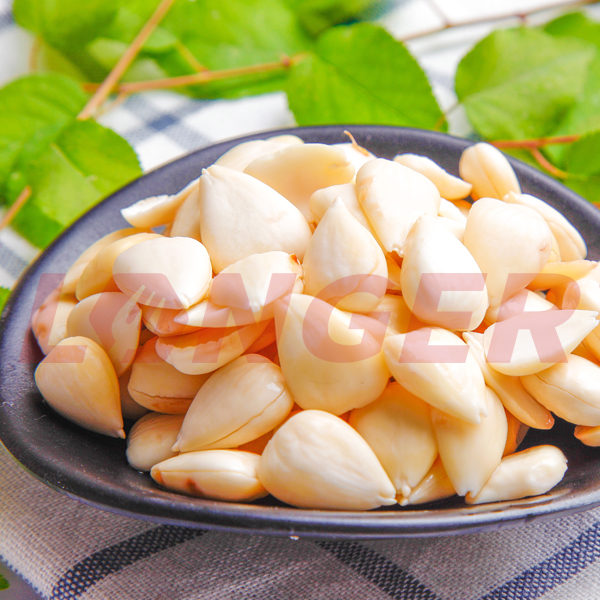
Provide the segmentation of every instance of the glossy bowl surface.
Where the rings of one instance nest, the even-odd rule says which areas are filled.
[[[23,467],[51,487],[87,503],[111,511],[163,523],[257,533],[336,538],[365,538],[444,535],[513,526],[534,520],[573,513],[600,505],[600,449],[588,448],[572,437],[573,426],[559,420],[552,431],[546,432],[530,430],[522,447],[548,443],[559,445],[569,459],[569,468],[562,482],[548,494],[530,499],[471,507],[457,499],[408,509],[388,508],[368,512],[320,511],[294,509],[269,498],[254,504],[236,504],[191,498],[157,488],[148,475],[131,470],[125,459],[125,442],[85,431],[54,413],[42,400],[32,377],[42,355],[29,329],[31,315],[81,252],[108,232],[127,226],[118,210],[142,198],[153,195],[176,192],[238,142],[286,133],[298,135],[308,142],[337,143],[348,141],[342,130],[350,129],[359,143],[378,156],[389,158],[402,151],[426,155],[456,175],[460,154],[471,142],[442,134],[411,129],[375,126],[334,126],[275,131],[232,140],[193,152],[144,176],[111,196],[77,221],[30,267],[12,296],[0,322],[0,440]],[[600,257],[600,212],[573,192],[525,164],[512,160],[524,191],[543,198],[562,212],[581,231],[589,246],[589,258],[596,260]]]

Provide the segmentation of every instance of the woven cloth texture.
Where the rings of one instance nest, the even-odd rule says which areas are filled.
[[[329,599],[470,600],[596,600],[600,595],[600,509],[512,529],[439,538],[380,541],[320,541],[228,533],[150,523],[105,512],[58,493],[24,471],[4,449],[0,447],[0,557],[27,580],[43,598],[95,600],[106,599],[158,600],[235,599]],[[238,135],[294,125],[283,94],[228,101],[196,101],[173,93],[159,92],[135,95],[100,120],[128,139],[137,151],[145,171],[196,148]],[[490,31],[491,25],[478,25],[409,44],[430,77],[442,107],[451,107],[455,100],[451,85],[456,64],[472,44]],[[27,72],[27,55],[33,39],[12,22],[9,0],[0,0],[0,83]],[[397,37],[439,26],[440,18],[426,0],[408,0],[395,3],[380,20]],[[8,228],[0,232],[0,285],[11,286],[38,251]],[[536,7],[540,0],[496,0],[483,3],[475,0],[437,0],[439,4],[453,20]],[[466,122],[460,110],[452,113],[453,131],[468,133]]]

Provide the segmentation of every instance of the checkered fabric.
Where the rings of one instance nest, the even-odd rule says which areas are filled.
[[[600,509],[508,530],[447,537],[393,541],[320,541],[228,533],[156,524],[112,514],[84,504],[52,490],[20,468],[5,450],[0,449],[0,558],[32,584],[42,597],[56,600],[77,599],[187,600],[206,599],[305,599],[492,600],[594,600],[600,596]],[[101,122],[126,137],[138,153],[145,171],[197,148],[246,133],[294,125],[283,94],[228,101],[196,101],[173,93],[156,92],[137,95],[101,118]],[[453,106],[455,99],[452,89],[453,74],[459,59],[476,40],[488,33],[492,25],[477,25],[410,42],[410,47],[429,74],[442,107]],[[31,37],[12,22],[9,0],[0,0],[0,83],[26,72]],[[394,2],[380,21],[399,38],[440,25],[440,15],[427,0]],[[9,229],[0,232],[0,285],[11,286],[38,251]],[[527,9],[541,4],[540,0],[437,0],[437,4],[454,21],[481,15]],[[469,133],[461,110],[452,112],[451,129],[457,134]]]

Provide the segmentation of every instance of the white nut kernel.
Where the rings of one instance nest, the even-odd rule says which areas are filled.
[[[341,419],[325,412],[313,410],[307,410],[296,414],[280,427],[268,443],[261,457],[258,469],[258,478],[269,492],[280,500],[297,507],[339,510],[367,510],[396,503],[395,489],[374,453],[363,438],[349,425]]]
[[[207,450],[181,454],[153,466],[151,472],[152,478],[159,484],[169,489],[186,494],[209,499],[236,502],[249,502],[268,495],[266,491],[257,478],[256,473],[257,466],[260,459],[258,455],[236,450]]]
[[[51,407],[64,417],[85,428],[108,436],[125,438],[120,403],[119,383],[110,360],[102,348],[93,341],[82,337],[73,337],[62,340],[38,366],[35,372],[35,381],[41,393]]]
[[[468,504],[479,504],[491,502],[505,501],[540,495],[546,493],[561,481],[567,468],[567,460],[563,453],[556,447],[547,445],[530,448],[503,458],[500,464],[480,491],[476,494],[469,493],[465,499]]]
[[[138,420],[129,432],[127,439],[127,449],[126,454],[128,462],[134,469],[141,471],[150,471],[153,466],[176,455],[171,449],[179,431],[184,417],[183,415],[168,415],[151,412]]]

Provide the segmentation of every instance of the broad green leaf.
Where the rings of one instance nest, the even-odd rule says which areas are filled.
[[[585,136],[569,146],[565,156],[565,162],[569,175],[564,183],[592,202],[600,202],[600,130]]]
[[[7,301],[10,294],[10,290],[4,287],[0,287],[0,314],[1,314]],[[9,586],[8,582],[0,573],[0,590],[7,589]]]
[[[296,15],[283,0],[178,0],[150,38],[125,76],[124,81],[135,81],[192,74],[203,68],[219,70],[280,61],[283,56],[292,56],[311,47],[312,41],[302,28]],[[156,8],[157,0],[133,0],[127,3],[121,2],[115,15],[108,25],[95,29],[94,37],[83,44],[73,44],[60,48],[65,57],[92,80],[99,81],[104,78]],[[281,89],[287,73],[279,70],[194,86],[181,91],[208,98],[254,94]]]
[[[317,35],[332,26],[364,18],[375,9],[384,7],[386,3],[381,0],[287,0],[288,4],[297,14],[304,28],[312,35]]]
[[[76,82],[60,75],[30,75],[14,81],[0,89],[0,199],[6,200],[6,187],[10,179],[13,187],[20,175],[15,170],[16,162],[23,162],[23,156],[33,156],[59,135],[62,129],[70,123],[85,105],[87,96]]]
[[[584,135],[600,129],[600,23],[593,21],[582,13],[569,13],[547,24],[544,30],[552,35],[559,37],[573,37],[595,44],[598,48],[597,55],[590,64],[584,89],[582,95],[568,112],[563,120],[551,134],[556,136],[569,135]],[[565,153],[568,147],[564,145],[554,145],[547,148],[546,152],[559,166],[563,166]]]
[[[546,24],[543,28],[545,32],[558,37],[575,37],[596,45],[600,50],[600,23],[594,21],[582,12],[573,12],[561,16]]]
[[[537,30],[520,28],[508,30],[495,31],[480,42],[463,58],[458,68],[455,83],[457,96],[465,108],[470,122],[478,133],[488,139],[511,139],[532,138],[550,135],[582,93],[586,81],[588,68],[596,53],[595,48],[589,44],[572,38],[558,38]]]
[[[14,0],[13,9],[14,16],[17,23],[42,37],[47,43],[56,48],[64,49],[73,46],[80,46],[94,39],[99,31],[110,23],[114,17],[118,6],[122,4],[122,0],[88,0],[84,2],[71,0]]]
[[[299,125],[311,125],[333,123],[368,123],[418,127],[433,129],[441,123],[442,113],[434,97],[426,75],[404,45],[380,27],[367,23],[348,26],[337,26],[320,37],[313,53],[293,67],[286,90],[290,107]]]
[[[112,131],[92,121],[74,121],[33,160],[21,166],[22,179],[32,187],[32,195],[13,221],[13,227],[31,242],[39,247],[45,247],[70,223],[105,196],[141,174],[137,156],[125,140]]]

